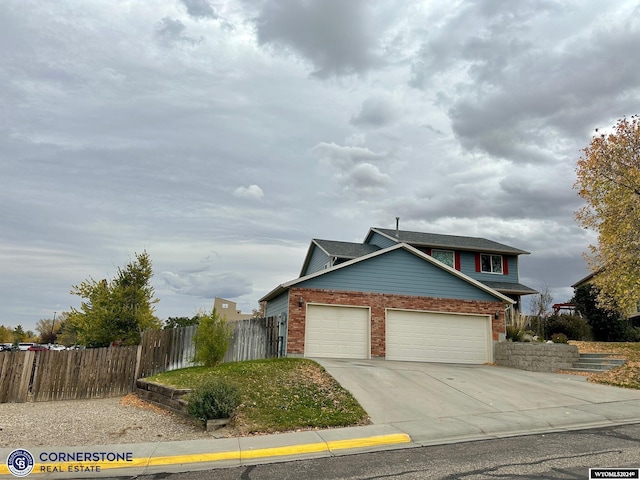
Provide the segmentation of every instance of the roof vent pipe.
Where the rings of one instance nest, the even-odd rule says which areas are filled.
[[[395,233],[396,238],[399,238],[399,221],[400,217],[396,217],[396,235]]]

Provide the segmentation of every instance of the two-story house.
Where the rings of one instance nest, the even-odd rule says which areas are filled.
[[[518,309],[521,296],[538,292],[519,283],[518,256],[528,252],[482,238],[433,234],[371,227],[363,243],[345,242],[315,239],[311,241],[299,278],[280,285],[260,300],[266,303],[266,316],[279,318],[286,354],[312,357],[361,358],[381,357],[392,360],[463,363],[484,363],[493,361],[493,342],[504,338],[506,315]]]

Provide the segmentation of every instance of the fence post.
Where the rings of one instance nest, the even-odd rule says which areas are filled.
[[[136,358],[136,362],[135,367],[133,379],[133,384],[132,388],[135,390],[137,379],[139,378],[140,368],[142,356],[142,351],[143,347],[141,341],[141,344],[137,346]]]

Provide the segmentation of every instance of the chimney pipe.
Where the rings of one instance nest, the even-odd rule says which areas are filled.
[[[396,238],[399,238],[399,221],[400,217],[396,217],[396,235],[395,233]]]

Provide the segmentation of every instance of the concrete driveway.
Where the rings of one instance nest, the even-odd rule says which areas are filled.
[[[640,423],[640,391],[588,383],[583,376],[530,372],[496,366],[439,364],[368,360],[316,359],[342,386],[351,392],[369,414],[374,424],[383,424],[410,435],[414,443],[425,444],[577,429],[627,423]]]

